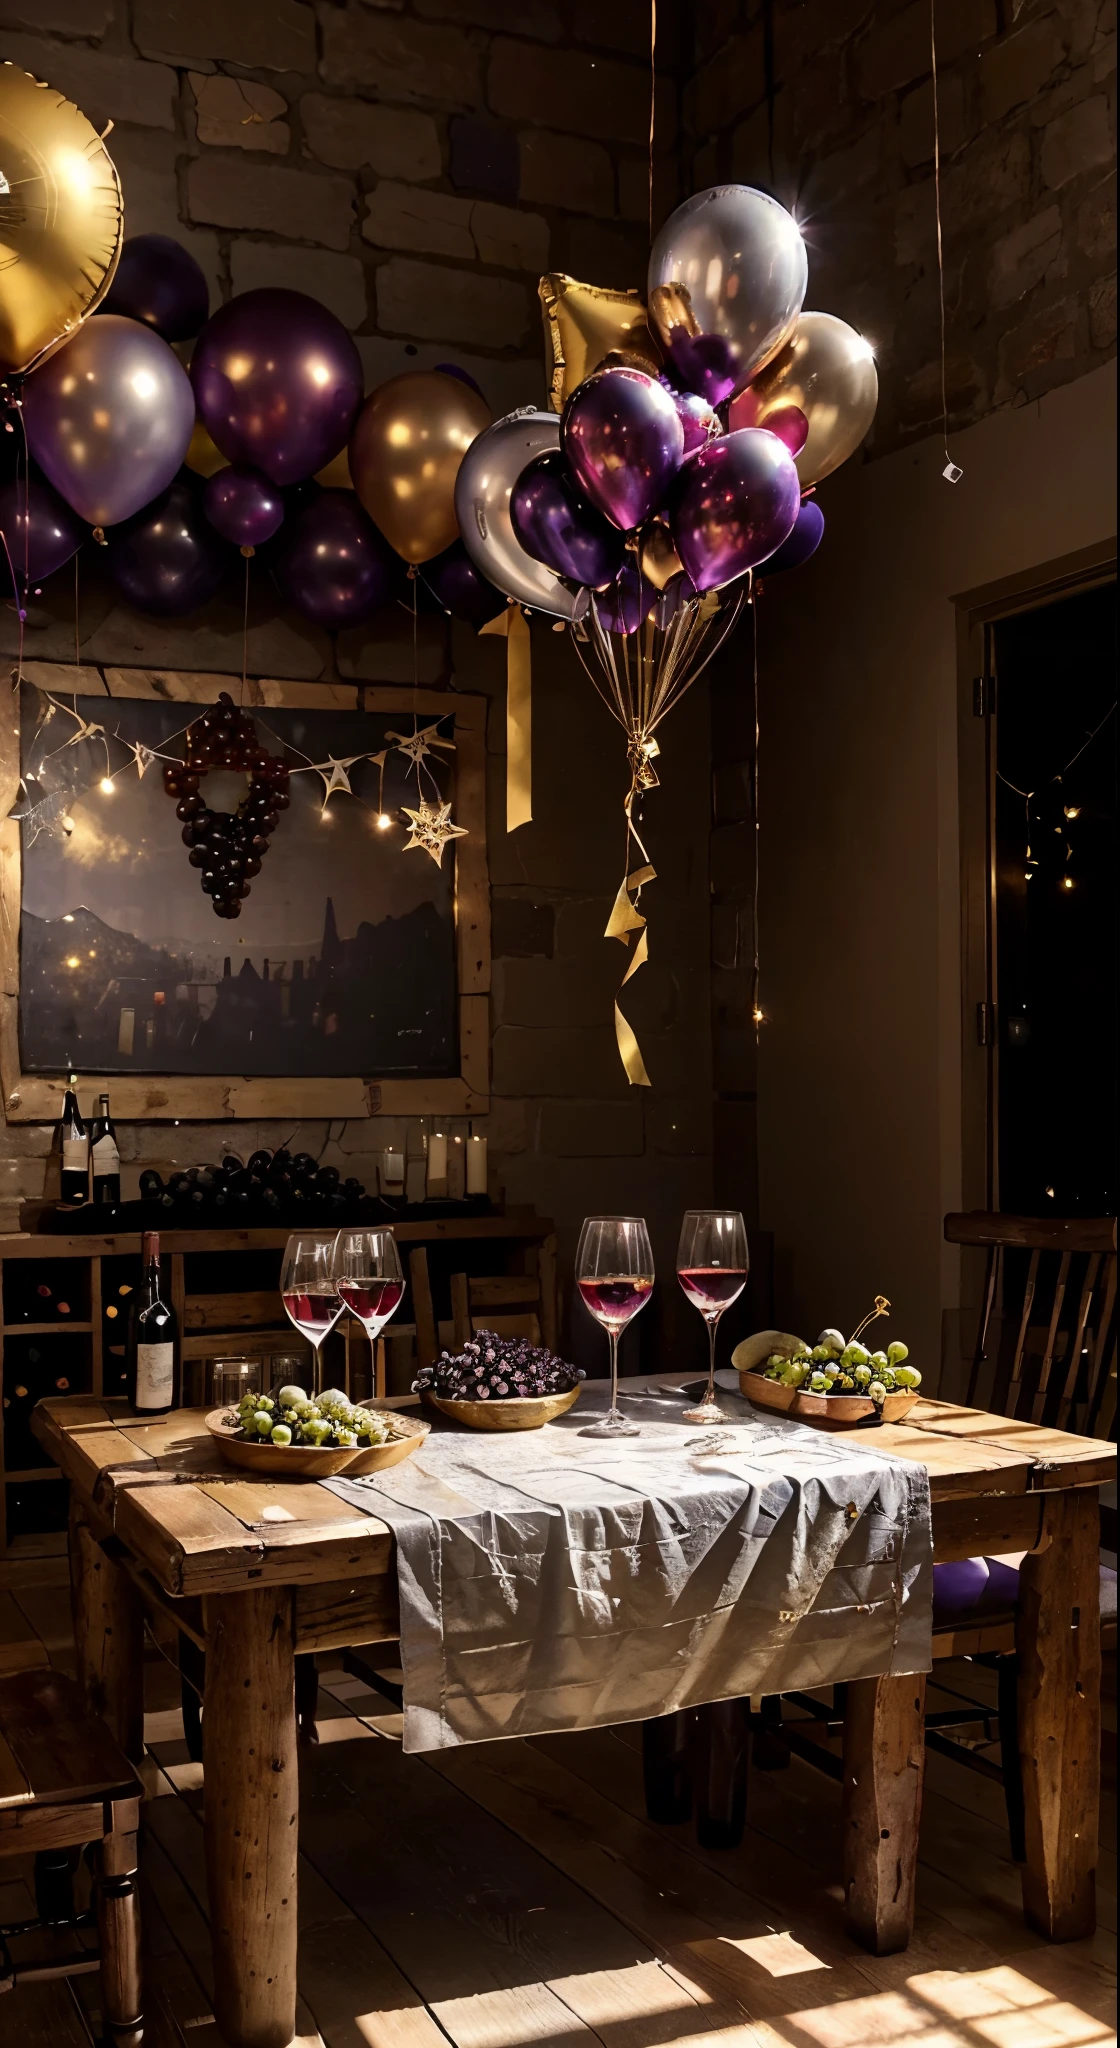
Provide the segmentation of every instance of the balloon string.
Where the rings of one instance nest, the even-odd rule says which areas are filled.
[[[11,580],[18,624],[18,641],[16,674],[13,680],[13,691],[19,687],[22,681],[22,667],[26,612],[26,586],[23,602],[21,598],[16,573],[4,532],[0,528],[0,542],[2,542]]]
[[[245,562],[243,610],[241,695],[240,704],[244,706],[247,683],[247,644],[249,593],[249,576],[251,553],[245,553]]]
[[[74,558],[74,624],[75,646],[75,666],[80,668],[79,590],[79,551]]]
[[[941,178],[936,27],[936,0],[930,0],[930,36],[932,83],[934,185],[940,333],[940,373],[942,412],[944,467],[942,474],[948,481],[957,482],[963,471],[953,460],[948,449],[947,362],[944,262],[941,204]]]
[[[651,34],[650,39],[650,71],[649,172],[649,238],[652,246],[654,227],[654,150],[655,128],[657,15],[656,0],[651,0],[650,13]]]
[[[754,855],[752,897],[752,945],[751,1010],[757,1048],[759,1041],[759,1027],[764,1020],[760,1000],[760,851],[759,772],[760,717],[759,706],[758,617],[758,588],[751,592],[752,624],[752,702],[753,716],[752,805],[754,832]]]

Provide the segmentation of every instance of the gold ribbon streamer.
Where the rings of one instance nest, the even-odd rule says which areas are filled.
[[[507,689],[506,732],[507,754],[506,809],[507,834],[532,820],[531,757],[531,640],[529,624],[520,607],[512,601],[504,612],[480,628],[480,634],[507,638]]]

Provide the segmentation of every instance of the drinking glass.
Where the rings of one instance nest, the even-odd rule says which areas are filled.
[[[689,1210],[683,1220],[676,1261],[678,1278],[688,1300],[699,1310],[707,1326],[709,1338],[709,1372],[706,1393],[700,1406],[682,1411],[685,1422],[702,1424],[721,1423],[724,1419],[715,1399],[716,1335],[719,1321],[728,1306],[739,1296],[747,1280],[749,1260],[745,1227],[740,1213],[709,1210]]]
[[[281,1274],[280,1290],[287,1315],[294,1326],[311,1344],[314,1351],[313,1392],[320,1392],[321,1359],[320,1347],[342,1312],[342,1305],[331,1274],[332,1238],[297,1233],[289,1238],[285,1250]]]
[[[646,1223],[639,1217],[588,1217],[583,1224],[576,1257],[576,1278],[580,1295],[593,1316],[606,1329],[610,1342],[611,1376],[611,1406],[604,1420],[580,1430],[581,1435],[597,1438],[631,1437],[641,1433],[638,1425],[623,1418],[617,1406],[618,1340],[622,1331],[650,1298],[654,1283],[654,1263]]]
[[[215,1408],[237,1407],[245,1394],[259,1394],[262,1390],[262,1364],[259,1358],[232,1357],[212,1360],[212,1397]]]
[[[372,1345],[374,1379],[376,1385],[376,1343],[381,1331],[395,1312],[404,1294],[404,1279],[395,1238],[389,1229],[343,1229],[338,1232],[332,1251],[331,1274],[339,1299],[362,1325]]]

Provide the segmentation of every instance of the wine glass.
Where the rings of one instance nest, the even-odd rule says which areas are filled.
[[[602,1421],[584,1428],[579,1434],[597,1438],[630,1437],[641,1433],[638,1425],[623,1418],[617,1406],[618,1340],[622,1331],[650,1298],[654,1283],[654,1263],[646,1223],[639,1217],[588,1217],[583,1224],[576,1257],[576,1278],[580,1295],[593,1316],[607,1331],[610,1343],[611,1371],[611,1397],[609,1413]]]
[[[333,1240],[329,1237],[305,1234],[289,1236],[285,1250],[281,1273],[280,1290],[286,1313],[294,1326],[311,1344],[314,1350],[313,1391],[319,1393],[321,1368],[320,1347],[342,1312],[343,1304],[338,1295],[331,1271]]]
[[[690,1210],[684,1215],[677,1255],[677,1274],[684,1293],[705,1319],[709,1337],[709,1371],[706,1393],[700,1406],[683,1410],[683,1419],[688,1423],[717,1424],[725,1420],[715,1398],[716,1333],[721,1316],[741,1292],[746,1282],[749,1264],[746,1234],[741,1213],[710,1210]]]
[[[361,1324],[371,1344],[373,1381],[376,1386],[376,1343],[381,1331],[395,1312],[404,1294],[404,1278],[395,1238],[389,1229],[341,1229],[335,1238],[331,1261],[331,1276],[341,1302]]]

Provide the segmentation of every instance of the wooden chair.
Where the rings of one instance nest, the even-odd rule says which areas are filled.
[[[454,1273],[450,1276],[451,1322],[436,1319],[426,1250],[421,1247],[410,1252],[409,1265],[416,1330],[417,1363],[421,1366],[433,1363],[441,1348],[449,1344],[459,1350],[479,1328],[491,1329],[500,1335],[527,1337],[531,1343],[555,1349],[558,1342],[558,1311],[555,1237],[551,1236],[526,1254],[526,1272],[488,1276]]]
[[[77,1684],[56,1672],[38,1669],[0,1677],[0,1857],[35,1854],[36,1917],[0,1928],[0,1993],[26,1982],[100,1970],[106,2040],[122,2048],[137,2048],[143,2033],[137,1873],[137,1833],[142,1785],[103,1722],[87,1712]],[[77,1935],[95,1923],[99,1947],[78,1946],[21,1963],[13,1961],[8,1943],[43,1930]],[[93,1847],[93,1913],[75,1912],[71,1876],[73,1851]]]

